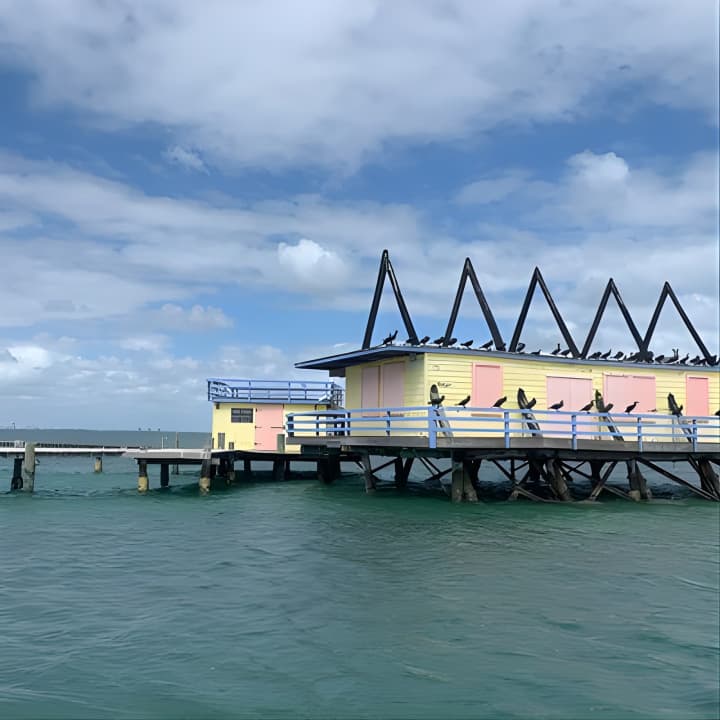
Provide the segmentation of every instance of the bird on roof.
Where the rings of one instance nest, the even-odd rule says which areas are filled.
[[[538,356],[541,354],[542,350],[540,349],[536,350],[538,351],[534,351],[530,353],[531,355]]]
[[[471,399],[471,398],[470,394],[463,399],[458,402],[458,406],[465,406],[469,403]]]
[[[445,338],[446,337],[442,336],[433,341],[433,344],[437,345],[441,345],[444,342]]]
[[[661,354],[662,355],[659,355],[654,358],[656,363],[662,363],[665,359],[665,355]]]
[[[534,397],[529,401],[527,403],[525,409],[531,409],[535,406],[537,401],[535,397]]]
[[[561,349],[561,345],[558,343],[556,348],[551,352],[552,355],[556,355],[560,353]]]
[[[638,401],[634,401],[632,404],[628,405],[625,409],[625,413],[629,414],[629,413],[633,412],[633,411],[638,404]]]
[[[457,338],[453,337],[451,337],[451,338],[447,340],[445,344],[448,346],[451,346],[457,343]]]
[[[633,362],[637,361],[639,355],[640,354],[636,352],[629,355],[625,358],[626,361]]]
[[[429,340],[430,338],[431,337],[426,335],[419,339],[418,344],[421,345],[425,345]]]
[[[612,352],[611,348],[610,350],[600,356],[600,359],[607,360],[610,356]]]
[[[475,340],[471,339],[460,344],[461,346],[469,349],[472,345],[474,341]]]
[[[398,332],[396,329],[395,331],[383,339],[382,344],[386,345],[390,344],[396,339]]]
[[[505,351],[506,349],[506,345],[503,343],[499,344],[501,345],[496,345],[496,350],[499,351]]]
[[[689,354],[686,354],[685,356],[678,361],[678,363],[683,365],[687,364],[689,358]]]
[[[601,351],[596,351],[590,355],[588,359],[595,360],[599,359],[601,355]]]
[[[580,412],[589,412],[593,406],[594,404],[594,400],[591,400],[591,401],[580,409]]]
[[[489,350],[493,344],[493,340],[490,340],[480,346],[480,349],[485,350]]]
[[[559,410],[564,406],[564,402],[565,401],[561,400],[560,401],[549,406],[549,409],[558,410]]]
[[[516,348],[516,352],[520,353],[523,352],[523,351],[526,346],[526,344],[522,342],[519,342]]]
[[[712,366],[714,366],[718,364],[718,356],[714,355],[708,359],[708,363]]]
[[[561,355],[565,357],[566,357],[571,353],[571,349],[569,348],[565,348],[567,349],[562,350],[560,354]]]
[[[622,359],[624,355],[625,354],[621,351],[618,351],[613,357],[613,359],[618,360],[618,361]]]
[[[494,402],[492,406],[497,408],[502,407],[502,406],[507,400],[507,396],[503,396]]]

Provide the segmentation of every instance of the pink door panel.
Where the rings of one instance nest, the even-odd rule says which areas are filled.
[[[635,413],[647,413],[656,410],[657,399],[656,394],[656,380],[654,376],[612,375],[604,375],[603,397],[606,404],[613,403],[612,414],[623,413],[626,407],[638,402],[633,411]]]
[[[546,380],[547,384],[547,407],[562,401],[563,405],[561,409],[562,412],[576,412],[589,403],[593,396],[592,380],[588,378],[558,377],[548,376]],[[550,423],[541,424],[545,432],[552,432],[549,437],[565,437],[571,434],[571,420],[569,416],[558,415],[556,419],[546,415],[544,419],[554,421]],[[590,431],[589,428],[579,427],[579,431]]]
[[[275,405],[261,406],[255,408],[255,449],[273,451],[277,450],[277,435],[284,432],[284,417],[283,406]]]
[[[709,415],[709,379],[706,377],[687,377],[686,382],[686,403],[685,414],[692,416],[705,416]]]
[[[382,407],[400,407],[404,406],[404,380],[405,366],[404,362],[395,362],[381,366],[382,380],[382,394],[380,403]]]
[[[492,407],[495,402],[503,395],[503,380],[502,367],[497,365],[473,364],[473,368],[471,405],[475,407]]]
[[[361,406],[364,408],[375,408],[379,406],[379,366],[373,366],[371,367],[366,367],[362,369],[361,387]]]

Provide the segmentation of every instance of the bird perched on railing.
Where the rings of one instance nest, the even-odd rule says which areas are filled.
[[[492,407],[500,408],[507,400],[507,396],[504,396],[495,401],[495,402]]]
[[[549,409],[558,410],[559,410],[564,406],[564,402],[565,401],[561,400],[560,401],[549,406]]]
[[[390,344],[396,339],[398,332],[396,329],[395,331],[383,339],[382,344],[384,345],[388,345]]]
[[[594,400],[591,400],[591,401],[580,409],[580,412],[589,412],[591,408],[592,408],[594,404]]]
[[[628,405],[625,409],[625,413],[629,414],[629,413],[633,412],[633,411],[638,404],[638,401],[634,401],[632,404]]]
[[[526,403],[525,409],[531,409],[535,406],[537,401],[535,397],[534,396],[531,400]]]
[[[463,399],[458,402],[458,406],[462,406],[463,407],[467,405],[470,401],[472,396],[468,395]]]

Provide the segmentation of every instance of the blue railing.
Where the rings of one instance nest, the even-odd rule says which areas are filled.
[[[271,402],[304,403],[325,403],[334,407],[341,407],[343,403],[343,388],[335,383],[319,381],[271,380],[259,380],[224,378],[209,378],[207,382],[208,400],[215,402],[227,402],[234,401],[266,403]]]
[[[543,437],[569,439],[571,448],[576,450],[580,440],[596,440],[637,442],[640,452],[645,442],[690,442],[693,450],[697,450],[698,443],[714,443],[720,445],[720,418],[715,416],[678,417],[653,413],[641,414],[616,414],[449,406],[451,407],[414,406],[408,407],[370,408],[289,414],[287,418],[287,437],[304,437],[381,436],[399,438],[413,436],[427,436],[428,448],[436,448],[438,436],[448,438],[485,436],[503,439],[504,448],[511,447],[511,439],[526,437]]]

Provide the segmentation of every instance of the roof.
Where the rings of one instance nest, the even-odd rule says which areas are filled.
[[[720,372],[720,366],[707,366],[655,364],[640,362],[623,362],[561,357],[548,354],[538,356],[526,353],[515,353],[500,351],[469,350],[464,348],[389,344],[372,347],[296,363],[295,367],[301,369],[335,370],[375,361],[399,357],[427,354],[449,354],[474,356],[479,359],[502,358],[534,362],[549,362],[560,365],[576,366],[589,364],[617,368],[636,369],[649,367],[660,370],[678,370],[703,372]]]

